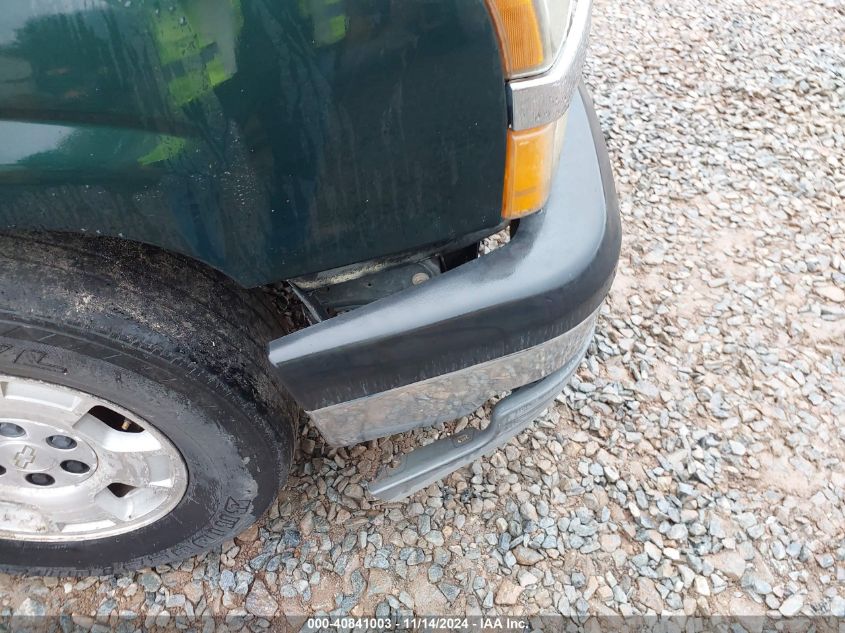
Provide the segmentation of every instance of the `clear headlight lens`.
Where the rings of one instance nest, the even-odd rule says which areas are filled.
[[[569,26],[572,0],[486,0],[494,21],[499,38],[506,74],[509,79],[518,78],[541,72],[551,67],[564,42]]]

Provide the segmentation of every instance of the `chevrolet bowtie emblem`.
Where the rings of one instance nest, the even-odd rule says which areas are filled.
[[[30,446],[25,446],[15,454],[13,461],[16,467],[20,469],[24,469],[32,463],[35,459],[36,451]]]

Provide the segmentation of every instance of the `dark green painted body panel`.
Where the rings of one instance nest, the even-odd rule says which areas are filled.
[[[446,241],[499,223],[507,121],[504,85],[495,37],[482,0],[80,0],[4,0],[0,18],[0,230],[82,231],[145,242],[194,257],[222,270],[245,285],[257,285]]]

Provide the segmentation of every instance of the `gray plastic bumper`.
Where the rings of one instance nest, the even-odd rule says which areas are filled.
[[[612,282],[619,254],[621,235],[616,196],[603,139],[588,96],[583,87],[570,106],[566,138],[546,210],[523,219],[512,241],[496,251],[413,288],[277,340],[270,345],[270,357],[286,387],[309,414],[330,444],[347,445],[455,418],[471,412],[495,394],[549,378],[539,384],[557,389],[581,360],[592,335],[596,314]],[[510,437],[510,431],[533,418],[548,403],[543,386],[532,386],[519,396],[517,412],[509,410],[520,392],[500,402],[498,418],[519,419],[467,440],[467,455],[486,451]],[[387,495],[405,486],[395,478],[384,484]],[[436,480],[456,459],[430,473]]]

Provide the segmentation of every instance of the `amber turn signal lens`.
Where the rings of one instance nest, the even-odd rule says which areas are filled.
[[[508,130],[507,156],[502,217],[511,220],[540,210],[548,200],[555,161],[556,129],[558,124],[552,124],[521,131]]]
[[[507,77],[512,77],[542,66],[545,60],[544,44],[534,0],[487,0],[500,42],[500,47]]]

